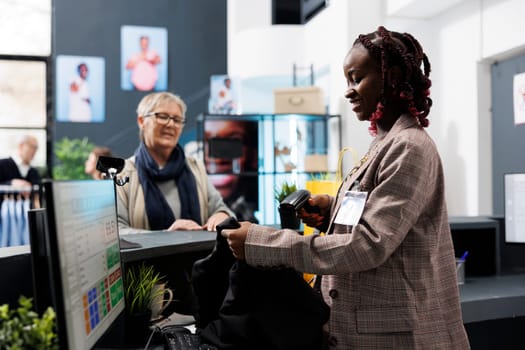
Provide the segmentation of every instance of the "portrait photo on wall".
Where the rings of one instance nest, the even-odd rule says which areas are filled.
[[[121,26],[121,88],[124,90],[149,91],[162,91],[167,90],[168,86],[167,81],[167,29],[159,27],[133,26]]]
[[[214,120],[205,120],[204,127],[204,157],[206,169],[210,180],[220,193],[226,203],[236,214],[239,220],[257,222],[255,213],[258,209],[258,178],[257,174],[258,166],[258,122],[243,120]]]
[[[100,57],[58,55],[56,61],[56,120],[60,122],[103,122],[105,119],[105,59]]]
[[[516,125],[521,124],[525,124],[525,73],[515,74],[513,79],[514,103],[514,121]]]
[[[241,114],[239,103],[240,101],[240,83],[239,79],[225,75],[212,75],[210,78],[210,88],[209,111],[210,113],[221,114]]]

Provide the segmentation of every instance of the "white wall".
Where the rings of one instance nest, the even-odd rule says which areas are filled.
[[[306,56],[311,59],[315,66],[321,66],[327,62],[330,66],[330,78],[331,86],[328,92],[330,99],[330,113],[342,115],[343,142],[342,147],[349,146],[355,148],[360,156],[365,154],[372,139],[368,132],[368,124],[358,122],[347,101],[344,97],[346,85],[342,67],[343,60],[359,33],[374,31],[382,21],[381,9],[379,0],[356,1],[352,0],[331,0],[329,6],[304,26],[305,30]],[[353,165],[349,156],[345,160],[345,168],[350,169]]]
[[[371,138],[368,133],[366,123],[357,123],[348,103],[343,97],[345,84],[342,68],[343,59],[357,35],[365,28],[367,32],[374,30],[381,21],[381,0],[368,0],[365,5],[361,1],[331,0],[329,6],[305,25],[271,25],[271,0],[250,0],[248,7],[245,0],[228,0],[228,74],[245,78],[255,76],[279,74],[292,74],[292,63],[307,65],[312,64],[317,68],[327,65],[330,67],[330,88],[325,92],[329,97],[330,113],[342,115],[343,133],[343,146],[353,146],[361,156],[367,151]],[[351,157],[344,162],[347,169],[352,166]],[[335,169],[336,157],[332,157],[330,161],[331,167]]]
[[[430,116],[431,125],[428,130],[435,140],[442,157],[445,171],[448,206],[451,215],[468,215],[489,214],[491,210],[491,196],[486,196],[482,204],[479,190],[480,176],[479,131],[481,127],[477,99],[477,65],[480,55],[480,38],[479,34],[480,22],[479,1],[469,1],[461,4],[429,20],[406,20],[399,18],[390,18],[388,22],[392,30],[411,32],[417,37],[427,52],[432,66],[431,78],[433,83],[431,94],[434,104]],[[490,156],[482,161],[489,161],[487,173],[491,171]],[[490,144],[490,131],[486,139]]]
[[[433,81],[432,97],[435,103],[431,115],[431,125],[429,131],[436,141],[441,152],[444,163],[447,185],[447,193],[449,210],[452,215],[477,215],[492,214],[492,192],[490,72],[490,64],[497,59],[506,58],[525,52],[525,32],[521,15],[525,10],[525,2],[521,0],[464,0],[453,7],[427,20],[417,21],[399,18],[389,18],[388,22],[398,30],[406,30],[416,34],[428,51],[433,67],[432,77]]]
[[[490,64],[495,60],[525,52],[525,33],[522,16],[525,11],[525,0],[466,0],[451,2],[452,6],[428,18],[402,17],[398,10],[396,17],[385,17],[387,1],[331,0],[329,7],[304,26],[295,26],[296,36],[300,36],[303,46],[295,49],[303,61],[310,61],[317,65],[328,64],[330,68],[330,112],[342,114],[344,122],[343,129],[344,145],[354,146],[362,155],[366,150],[370,141],[366,123],[357,123],[343,98],[344,82],[341,67],[343,58],[357,34],[373,31],[379,24],[384,24],[388,29],[411,32],[423,45],[432,65],[431,78],[433,82],[431,93],[434,103],[430,116],[431,126],[427,129],[436,142],[444,163],[449,211],[450,215],[492,215],[491,161]],[[243,0],[228,0],[229,22],[234,21],[237,25],[229,24],[229,28],[239,29],[229,34],[229,62],[248,59],[243,47],[235,46],[236,36],[254,26],[260,31],[269,30],[275,36],[286,40],[285,27],[281,37],[274,32],[280,29],[271,28],[271,0],[250,0],[256,9],[242,5]],[[281,54],[283,58],[282,43],[273,51],[271,43],[266,43],[265,52],[276,57],[272,64],[289,63],[278,58]],[[429,7],[433,3],[426,0],[411,0],[415,2],[424,1]],[[252,55],[249,59],[259,60]],[[229,69],[236,69],[229,64]]]

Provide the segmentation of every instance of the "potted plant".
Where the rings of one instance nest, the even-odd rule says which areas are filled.
[[[140,265],[133,265],[126,271],[124,283],[124,288],[126,307],[126,329],[127,339],[130,345],[144,344],[149,335],[149,325],[151,317],[151,301],[157,297],[156,293],[160,293],[160,289],[155,288],[156,284],[163,283],[163,276],[156,272],[154,266],[145,264],[143,261]]]
[[[58,349],[58,337],[56,331],[56,314],[52,308],[48,307],[41,317],[32,309],[32,299],[22,296],[18,299],[19,305],[17,309],[11,309],[7,303],[0,306],[0,349],[52,349],[50,350]]]
[[[274,189],[274,197],[279,203],[290,194],[298,190],[296,183],[288,182],[286,180],[282,182],[280,187]]]
[[[300,226],[300,221],[297,217],[295,212],[290,212],[290,210],[283,209],[280,205],[278,208],[280,217],[281,227],[284,228],[288,228],[297,230]],[[297,191],[298,189],[296,184],[292,182],[287,182],[286,180],[282,182],[280,187],[274,189],[274,198],[280,203],[290,194]]]
[[[58,164],[53,167],[53,178],[59,180],[78,180],[91,178],[89,174],[85,174],[84,165],[91,151],[95,145],[89,141],[87,137],[80,139],[64,137],[64,138],[54,144],[54,152],[58,162]]]

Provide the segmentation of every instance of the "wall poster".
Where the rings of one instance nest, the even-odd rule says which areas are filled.
[[[105,118],[105,59],[100,57],[58,55],[56,61],[56,120],[59,122],[104,122]]]
[[[514,120],[515,124],[525,124],[525,73],[520,74],[514,75],[513,89],[514,111]]]
[[[149,91],[163,91],[167,90],[167,29],[158,27],[132,26],[121,26],[121,88],[124,90]]]

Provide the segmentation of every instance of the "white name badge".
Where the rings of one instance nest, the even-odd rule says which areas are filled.
[[[337,224],[352,226],[354,226],[358,223],[361,216],[363,212],[366,201],[367,196],[368,192],[352,191],[347,191],[343,199],[340,207],[334,221]]]

